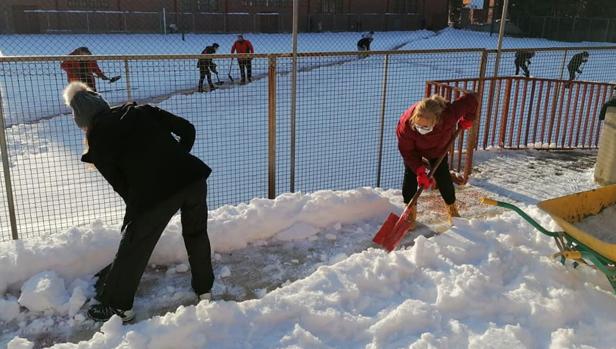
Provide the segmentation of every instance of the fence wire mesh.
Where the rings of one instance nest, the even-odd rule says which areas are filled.
[[[228,55],[15,57],[0,58],[0,91],[16,209],[17,227],[22,238],[60,231],[98,219],[120,224],[124,208],[121,200],[95,169],[84,165],[78,160],[85,147],[83,133],[75,125],[60,95],[68,77],[60,67],[63,61],[95,60],[107,76],[122,76],[115,82],[97,79],[97,89],[113,106],[130,101],[154,104],[191,121],[197,129],[197,139],[192,152],[213,167],[208,194],[210,209],[289,192],[293,186],[296,191],[313,191],[321,189],[349,189],[363,186],[397,188],[401,187],[403,167],[394,130],[403,111],[426,94],[426,82],[437,80],[450,86],[479,91],[482,56],[487,60],[477,147],[522,147],[536,143],[561,147],[595,146],[600,126],[596,116],[601,103],[613,95],[611,70],[615,50],[587,49],[591,55],[582,73],[566,90],[567,78],[560,79],[568,58],[582,50],[542,50],[532,58],[532,78],[508,77],[490,78],[496,53],[478,49],[474,50],[372,52],[360,55],[356,52],[300,54],[297,59],[298,70],[295,120],[290,113],[292,60],[289,54],[253,55],[251,83],[241,84],[237,58]],[[217,74],[211,76],[214,91],[204,79],[204,92],[198,92],[200,73],[197,61],[209,57],[217,66]],[[0,191],[0,240],[10,239],[6,188],[2,185]],[[505,52],[500,71],[504,75],[512,75],[513,52]],[[450,167],[460,172],[464,167],[465,157],[450,157]],[[465,136],[453,147],[463,156],[470,137]],[[450,92],[446,97],[455,98],[457,93]]]

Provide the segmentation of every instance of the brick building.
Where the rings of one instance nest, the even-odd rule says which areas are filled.
[[[0,5],[0,33],[160,33],[168,30],[183,29],[188,32],[291,32],[292,0],[1,0]],[[299,31],[360,31],[364,30],[385,31],[392,30],[439,29],[447,26],[448,0],[299,0]]]

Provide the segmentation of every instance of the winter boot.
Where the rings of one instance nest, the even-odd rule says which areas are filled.
[[[117,315],[121,318],[123,322],[127,322],[132,320],[134,318],[135,314],[132,309],[126,310],[117,309],[105,304],[95,304],[90,307],[87,313],[91,320],[100,322],[104,322],[110,319],[113,315]]]
[[[458,211],[456,203],[454,203],[450,205],[447,205],[448,216],[449,224],[452,224],[453,222],[453,217],[460,217],[460,215]]]

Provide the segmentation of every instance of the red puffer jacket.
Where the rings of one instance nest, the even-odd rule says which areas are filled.
[[[432,132],[423,135],[418,132],[412,127],[410,119],[417,104],[414,104],[403,113],[398,123],[396,131],[398,142],[398,147],[404,161],[405,166],[417,173],[417,168],[423,166],[421,158],[436,159],[445,153],[448,142],[455,131],[459,119],[463,117],[469,120],[475,119],[478,106],[478,102],[475,94],[469,94],[461,97],[448,105],[441,115],[440,121],[435,126]]]
[[[234,42],[234,43],[231,50],[231,53],[236,53],[234,52],[241,53],[254,53],[254,50],[252,45],[250,41],[248,40],[244,40],[242,41],[238,40]]]

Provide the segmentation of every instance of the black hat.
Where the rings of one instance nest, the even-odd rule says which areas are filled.
[[[212,46],[216,48],[220,47],[219,46],[219,44],[217,43],[213,43]]]

